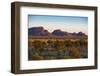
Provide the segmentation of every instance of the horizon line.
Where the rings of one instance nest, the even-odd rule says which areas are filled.
[[[56,29],[51,32],[47,29],[46,29],[42,26],[38,26],[36,27],[41,27],[45,29],[43,30],[46,30],[51,33],[56,30],[59,30],[63,32],[73,33],[77,33],[81,32],[87,34],[85,35],[89,35],[84,32],[80,31],[76,32],[72,32],[64,31],[60,29]],[[32,27],[28,27],[28,29],[30,28],[34,28]]]

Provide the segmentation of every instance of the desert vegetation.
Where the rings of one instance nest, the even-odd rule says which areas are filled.
[[[28,39],[28,59],[31,60],[45,60],[60,59],[70,59],[83,58],[87,58],[88,56],[88,44],[87,39],[83,39],[85,38],[81,39],[75,39],[77,40],[73,39]]]

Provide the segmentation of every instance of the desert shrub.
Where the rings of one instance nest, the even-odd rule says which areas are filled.
[[[62,41],[56,40],[54,43],[54,47],[58,50],[63,50],[64,48],[64,42]]]
[[[80,44],[78,40],[77,39],[74,43],[74,44],[76,47],[80,46]]]
[[[73,58],[79,58],[80,56],[80,52],[78,48],[71,48],[70,51],[70,56]]]
[[[66,47],[69,47],[73,45],[73,42],[70,40],[65,40],[64,43]]]
[[[41,60],[45,59],[41,56],[34,56],[36,55],[32,56],[32,59],[35,60]]]
[[[79,40],[80,46],[85,47],[87,47],[88,44],[86,40],[82,39]]]
[[[63,59],[69,59],[71,57],[69,56],[64,56]]]
[[[34,45],[32,43],[34,42],[30,39],[28,39],[28,47],[30,48]]]
[[[33,42],[33,45],[36,51],[40,51],[40,50],[43,46],[42,41],[36,40]]]

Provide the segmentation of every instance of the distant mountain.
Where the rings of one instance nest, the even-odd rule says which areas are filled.
[[[47,30],[42,27],[31,27],[33,28],[29,28],[28,31],[28,35],[31,36],[87,36],[85,33],[81,32],[76,33],[76,32],[71,33],[64,31],[63,31],[59,29],[54,30],[52,33],[48,32],[48,30]]]
[[[59,28],[58,30],[54,30],[52,33],[53,35],[60,36],[64,36],[68,35],[68,33],[64,31],[61,31]]]
[[[31,27],[33,28],[29,28],[28,31],[28,35],[41,36],[46,36],[50,34],[49,32],[42,27]]]
[[[77,35],[78,36],[86,36],[86,34],[82,32],[78,32]]]

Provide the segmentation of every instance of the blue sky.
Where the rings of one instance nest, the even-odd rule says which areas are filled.
[[[70,16],[57,16],[43,15],[29,15],[28,18],[28,24],[29,28],[32,27],[37,27],[41,26],[48,30],[50,32],[51,32],[56,29],[61,29],[63,31],[72,32],[70,33],[75,32],[80,32],[81,31],[87,34],[88,34],[88,17],[84,17]]]

